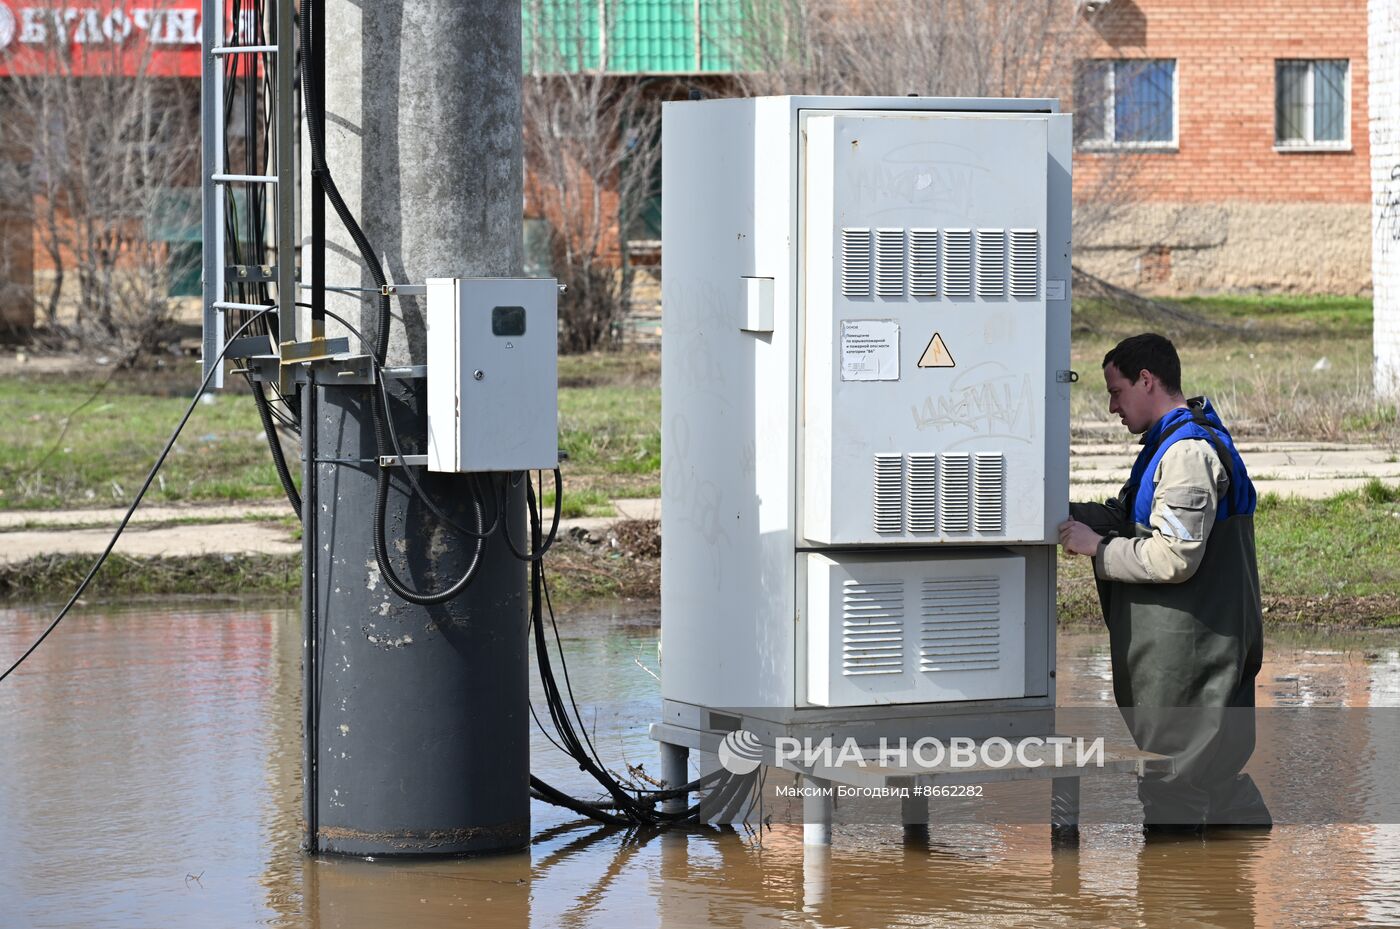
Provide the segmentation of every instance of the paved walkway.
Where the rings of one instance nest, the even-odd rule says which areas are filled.
[[[302,547],[282,518],[290,512],[284,502],[224,506],[152,506],[139,509],[115,550],[131,556],[172,556],[196,554],[296,554]],[[1400,452],[1368,445],[1296,442],[1256,443],[1243,442],[1239,445],[1259,492],[1320,499],[1362,486],[1373,477],[1400,484]],[[125,510],[92,509],[42,512],[0,512],[0,565],[52,554],[98,554]],[[1071,500],[1098,500],[1114,495],[1125,479],[1139,446],[1131,443],[1096,443],[1071,446]],[[561,531],[577,528],[597,533],[621,519],[660,519],[660,500],[651,499],[613,501],[618,516],[563,520]]]
[[[287,503],[238,506],[140,507],[113,551],[140,557],[216,554],[297,554],[302,547],[289,526],[279,520],[290,512]],[[125,511],[102,509],[26,513],[0,512],[0,564],[15,563],[42,556],[61,554],[100,554]],[[561,533],[575,527],[598,533],[621,519],[659,519],[660,501],[652,499],[614,501],[618,516],[561,520]]]
[[[1359,488],[1374,477],[1389,482],[1400,482],[1400,451],[1373,446],[1337,443],[1282,442],[1263,443],[1243,441],[1237,444],[1258,492],[1314,499],[1327,498],[1342,492]],[[1140,446],[1135,443],[1072,445],[1070,500],[1085,501],[1114,496],[1126,479]]]

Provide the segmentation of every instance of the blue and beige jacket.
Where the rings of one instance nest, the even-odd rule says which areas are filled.
[[[1253,524],[1257,495],[1232,438],[1207,399],[1193,398],[1186,407],[1170,411],[1142,437],[1143,447],[1118,498],[1102,504],[1075,504],[1071,515],[1109,537],[1093,559],[1113,659],[1115,696],[1120,706],[1234,706],[1252,698],[1253,679],[1262,658],[1262,617]]]

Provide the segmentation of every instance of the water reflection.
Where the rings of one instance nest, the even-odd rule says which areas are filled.
[[[455,862],[311,861],[300,855],[300,640],[296,616],[289,610],[161,609],[75,615],[0,693],[0,926],[281,926],[323,929],[366,926],[820,926],[926,925],[1219,927],[1400,924],[1400,829],[1388,826],[1283,826],[1268,834],[1241,832],[1200,840],[1146,843],[1130,825],[1089,825],[1078,849],[1051,852],[1047,826],[933,824],[925,843],[906,845],[899,826],[841,827],[831,848],[803,848],[801,825],[776,825],[761,836],[725,828],[654,834],[598,829],[537,803],[530,854]],[[564,627],[573,685],[604,758],[657,770],[656,751],[644,733],[658,706],[656,682],[635,660],[654,665],[655,635],[650,616],[624,615],[573,619]],[[1400,652],[1389,638],[1272,644],[1260,703],[1400,706]],[[1059,681],[1064,702],[1101,705],[1107,697],[1106,652],[1099,636],[1062,636]],[[537,771],[568,790],[597,791],[537,733],[533,747]],[[0,654],[15,654],[43,624],[42,611],[0,611]],[[1346,751],[1366,752],[1367,763],[1400,766],[1400,745],[1347,733]]]

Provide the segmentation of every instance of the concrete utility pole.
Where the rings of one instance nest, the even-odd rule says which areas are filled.
[[[527,566],[510,554],[499,531],[488,541],[477,578],[463,595],[441,606],[416,606],[395,596],[380,577],[371,541],[377,464],[370,405],[372,387],[337,384],[330,373],[310,391],[305,452],[316,464],[305,486],[308,588],[306,844],[310,851],[355,855],[460,854],[521,849],[529,841]],[[326,158],[338,186],[380,257],[390,282],[420,284],[430,277],[519,275],[522,249],[521,25],[519,0],[376,0],[372,3],[325,0]],[[396,467],[385,520],[390,553],[402,578],[420,591],[441,590],[463,573],[471,547],[417,503]],[[387,365],[423,365],[425,358],[423,298],[397,299]],[[373,286],[348,235],[328,208],[325,280],[329,286]],[[395,418],[409,454],[425,451],[424,381],[420,373],[397,382],[418,404],[395,403]],[[458,522],[469,525],[470,478],[421,472],[418,480]],[[374,338],[376,302],[331,294],[326,303]],[[516,546],[527,545],[523,493],[516,491],[509,512]],[[310,183],[303,183],[303,241],[310,243]],[[328,321],[328,335],[347,334]],[[367,351],[352,335],[351,351]]]
[[[1374,383],[1377,397],[1400,399],[1400,0],[1369,0],[1369,96],[1373,205],[1373,300]]]

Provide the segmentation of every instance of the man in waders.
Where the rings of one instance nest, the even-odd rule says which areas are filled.
[[[1103,367],[1110,407],[1132,434],[1142,434],[1143,447],[1119,496],[1105,504],[1071,504],[1071,518],[1058,528],[1065,551],[1091,556],[1110,644],[1115,698],[1140,749],[1172,756],[1175,770],[1148,774],[1138,783],[1147,831],[1198,831],[1206,825],[1268,826],[1272,820],[1253,779],[1241,773],[1254,748],[1254,686],[1262,659],[1261,607],[1253,528],[1256,493],[1228,432],[1206,398],[1183,398],[1179,357],[1171,341],[1159,335],[1143,334],[1124,340],[1105,356]]]

